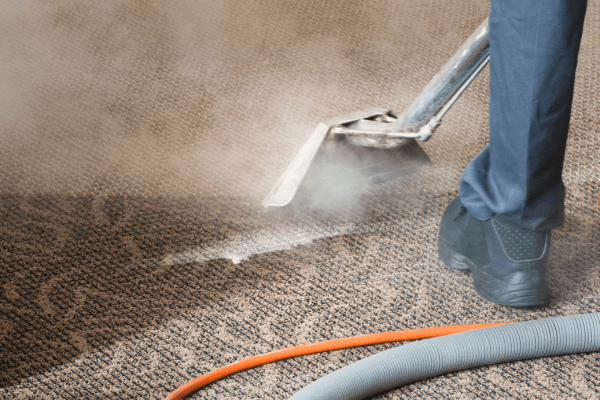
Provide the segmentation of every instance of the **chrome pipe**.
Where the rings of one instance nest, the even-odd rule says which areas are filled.
[[[412,103],[398,118],[398,120],[389,126],[389,131],[412,131],[417,130],[426,123],[441,110],[444,106],[473,74],[489,54],[489,31],[488,18],[486,18],[473,34],[472,34],[433,78]]]
[[[353,144],[362,146],[380,148],[394,148],[402,145],[412,138],[418,138],[422,141],[428,140],[439,125],[442,117],[472,81],[489,61],[489,27],[487,17],[440,70],[414,100],[394,122],[382,124],[378,127],[371,127],[378,132],[371,132],[361,129],[361,121],[345,127],[353,132],[346,137]],[[336,133],[343,134],[341,127]],[[358,134],[361,130],[364,134]]]

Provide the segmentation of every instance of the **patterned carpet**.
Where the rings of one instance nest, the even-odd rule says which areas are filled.
[[[554,232],[549,274],[553,300],[546,308],[521,310],[498,306],[479,299],[472,287],[470,275],[444,269],[437,258],[437,230],[443,209],[457,194],[460,171],[487,142],[487,69],[450,110],[435,138],[412,149],[423,154],[399,169],[396,178],[374,183],[357,180],[349,193],[326,193],[317,200],[309,198],[281,212],[264,214],[259,204],[317,123],[326,118],[379,105],[402,111],[488,13],[489,2],[477,0],[445,1],[197,1],[159,2],[147,0],[41,1],[4,3],[0,15],[0,148],[0,355],[0,399],[160,399],[181,384],[201,374],[249,356],[307,342],[393,330],[454,324],[525,320],[600,311],[599,134],[600,1],[590,1],[584,30],[564,175],[567,188],[567,223]],[[508,398],[549,399],[600,398],[600,354],[592,353],[495,365],[422,381],[379,395],[375,399]],[[388,344],[308,356],[257,368],[214,383],[190,397],[194,399],[283,399],[324,374],[393,345]],[[326,165],[314,174],[331,172]]]

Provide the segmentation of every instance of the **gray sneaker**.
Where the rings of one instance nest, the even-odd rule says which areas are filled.
[[[496,216],[486,221],[476,220],[462,205],[459,198],[455,198],[447,208],[442,218],[439,235],[439,257],[448,268],[459,270],[470,270],[473,276],[475,289],[480,296],[489,301],[502,305],[516,307],[528,307],[546,305],[550,298],[545,275],[550,243],[550,231],[538,232],[518,228],[501,223]]]

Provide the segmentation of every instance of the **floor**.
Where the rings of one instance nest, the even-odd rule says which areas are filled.
[[[308,342],[393,330],[454,324],[514,321],[600,311],[600,232],[598,198],[600,187],[600,89],[600,1],[590,0],[579,62],[564,177],[567,188],[567,225],[554,231],[549,273],[553,301],[545,308],[519,310],[483,302],[474,292],[469,274],[446,270],[437,258],[437,228],[444,208],[457,194],[461,170],[488,142],[487,68],[456,103],[431,141],[413,145],[429,159],[380,182],[357,179],[347,189],[307,197],[281,212],[264,213],[260,204],[319,120],[379,105],[402,111],[489,13],[488,0],[438,1],[182,1],[170,4],[143,0],[6,2],[0,15],[0,238],[0,399],[37,398],[158,399],[194,377],[249,356]],[[551,399],[600,398],[600,354],[592,353],[495,365],[425,380],[379,395],[375,399],[506,398]],[[318,354],[268,365],[221,380],[193,394],[192,399],[284,399],[322,375],[395,344]],[[330,162],[313,173],[336,175],[338,163]]]

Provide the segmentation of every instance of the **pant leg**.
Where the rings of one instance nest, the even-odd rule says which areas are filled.
[[[529,229],[543,230],[562,225],[564,217],[564,187],[562,181],[562,170],[573,96],[574,80],[587,0],[492,0],[489,20],[490,28],[490,129],[489,144],[468,165],[462,175],[460,189],[462,203],[475,218],[486,220],[496,215],[506,222]]]

